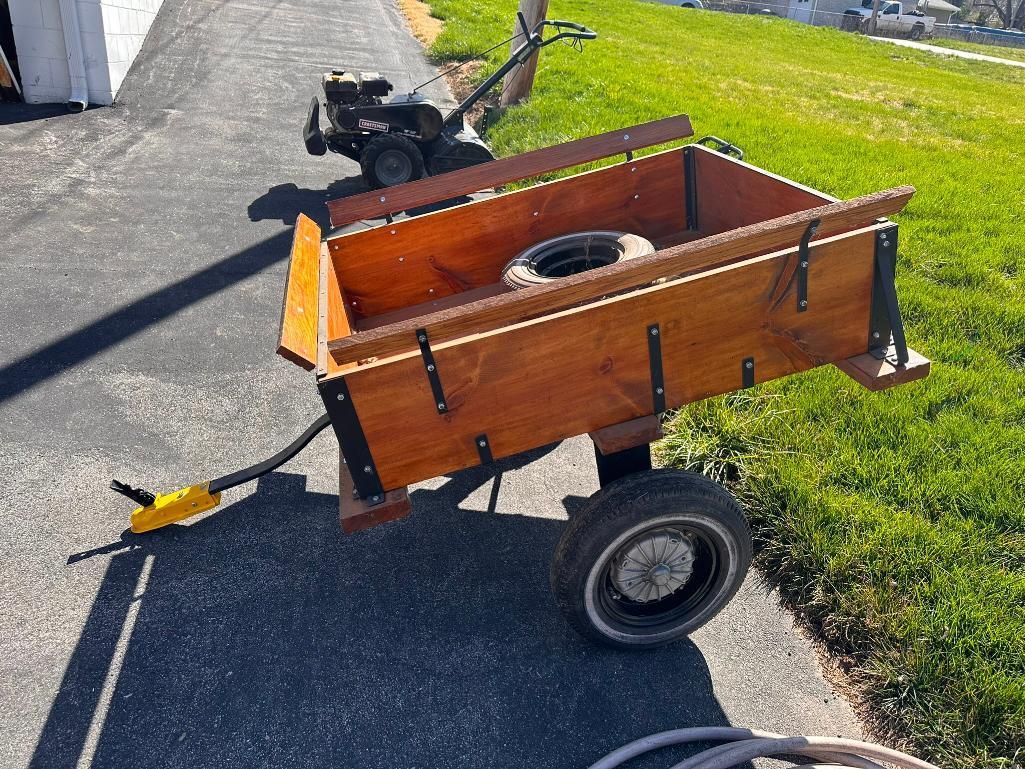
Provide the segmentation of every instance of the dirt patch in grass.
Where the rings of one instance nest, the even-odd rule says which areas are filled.
[[[431,46],[443,30],[443,21],[431,15],[431,10],[429,5],[418,0],[398,0],[399,7],[406,18],[413,36],[426,47]]]
[[[444,29],[444,21],[432,15],[430,5],[419,0],[397,0],[414,36],[429,50]],[[459,62],[455,60],[436,61],[439,71],[445,72],[444,79],[450,91],[457,102],[461,102],[472,93],[482,78],[480,73],[484,63],[478,60]],[[475,104],[465,115],[466,123],[478,127],[486,107],[499,105],[500,91],[493,91]]]

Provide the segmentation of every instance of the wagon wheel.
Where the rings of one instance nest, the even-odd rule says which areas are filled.
[[[573,516],[557,547],[551,569],[551,586],[559,607],[571,625],[586,638],[608,646],[627,649],[651,649],[684,638],[717,614],[737,592],[747,573],[753,553],[749,526],[736,500],[723,487],[699,475],[675,470],[655,470],[630,475],[607,486],[593,496],[587,506]]]

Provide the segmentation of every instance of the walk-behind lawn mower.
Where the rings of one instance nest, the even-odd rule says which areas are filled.
[[[320,103],[317,97],[312,98],[303,136],[309,154],[324,155],[330,150],[359,162],[365,182],[372,188],[388,187],[495,159],[490,150],[472,128],[464,123],[464,115],[514,68],[524,64],[543,47],[561,40],[579,47],[583,41],[597,38],[594,31],[573,22],[543,19],[530,31],[522,14],[517,15],[522,32],[494,46],[491,50],[520,37],[525,38],[506,62],[447,116],[419,91],[427,82],[387,102],[383,100],[394,86],[378,73],[355,73],[339,69],[323,75],[324,107],[330,126],[322,131],[319,123]],[[546,27],[557,33],[547,38],[543,37]]]

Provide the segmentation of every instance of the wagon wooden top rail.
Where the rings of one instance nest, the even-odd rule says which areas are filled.
[[[391,188],[367,192],[327,202],[332,227],[340,227],[363,219],[383,217],[394,213],[575,166],[692,136],[693,132],[688,115],[678,115],[615,131],[575,140],[509,157],[503,158]]]

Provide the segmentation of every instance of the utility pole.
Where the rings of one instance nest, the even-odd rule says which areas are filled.
[[[514,69],[506,76],[499,106],[504,107],[518,103],[529,96],[531,92],[535,76],[538,58],[537,51],[527,63]],[[533,28],[537,23],[546,18],[549,0],[519,0],[519,12],[523,14],[529,30]],[[510,51],[514,50],[524,41],[520,35],[512,40]],[[514,34],[518,35],[522,33],[518,21],[514,21]]]
[[[869,34],[873,36],[876,34],[877,26],[877,22],[880,6],[880,0],[873,0],[872,12],[869,24]]]

